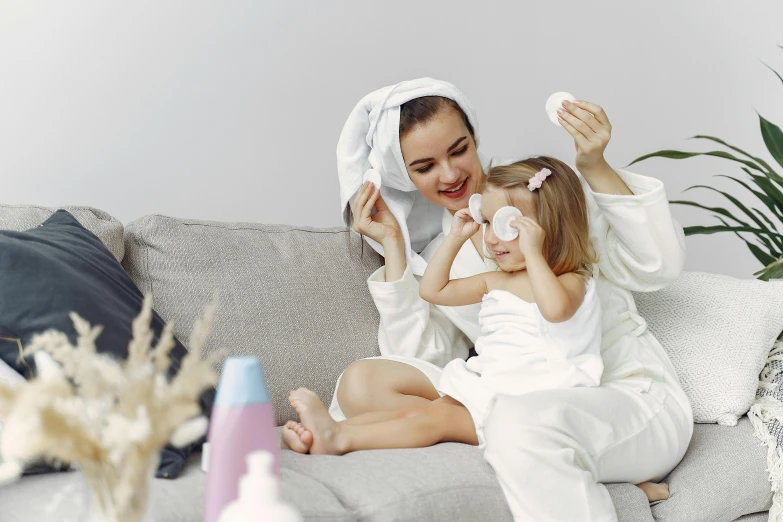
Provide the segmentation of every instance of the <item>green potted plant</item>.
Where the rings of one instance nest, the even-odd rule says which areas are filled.
[[[731,180],[753,194],[770,212],[766,213],[754,207],[749,207],[730,194],[707,185],[694,185],[685,190],[702,189],[720,193],[732,206],[731,211],[722,207],[709,207],[694,201],[674,200],[669,203],[697,207],[711,212],[722,224],[710,226],[691,226],[683,228],[686,235],[711,234],[722,232],[732,232],[745,242],[752,253],[762,263],[763,268],[754,274],[761,280],[783,279],[783,235],[778,231],[783,229],[783,170],[777,171],[762,159],[751,155],[741,149],[713,136],[698,135],[691,138],[714,142],[731,151],[719,150],[704,152],[686,152],[674,150],[662,150],[636,158],[631,165],[652,157],[683,159],[699,156],[717,157],[737,163],[746,175],[745,179],[726,175],[716,175]],[[783,133],[779,127],[759,115],[761,135],[772,158],[783,168]],[[783,78],[777,71],[767,66],[782,82]],[[740,234],[751,235],[752,241]]]

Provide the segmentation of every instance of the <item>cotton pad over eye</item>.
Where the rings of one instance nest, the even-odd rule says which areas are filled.
[[[379,172],[374,169],[368,169],[365,173],[363,179],[363,183],[368,181],[372,182],[379,190],[381,188],[382,184],[381,176]]]
[[[482,224],[486,223],[486,221],[481,213],[481,194],[473,194],[469,199],[469,210],[471,215],[473,219],[476,223]]]
[[[497,210],[493,218],[492,228],[497,238],[504,241],[510,241],[514,239],[518,236],[518,230],[510,226],[511,223],[514,218],[523,216],[522,212],[514,206],[506,206]]]
[[[575,101],[575,97],[569,93],[565,92],[556,92],[549,97],[546,102],[545,107],[546,112],[550,120],[556,125],[562,127],[558,120],[557,110],[562,107],[563,101],[567,100],[572,102]]]

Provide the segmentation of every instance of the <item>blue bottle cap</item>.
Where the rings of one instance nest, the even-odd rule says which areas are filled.
[[[255,357],[228,357],[225,361],[222,371],[215,401],[215,406],[243,406],[269,402],[269,398],[262,369],[259,359]]]

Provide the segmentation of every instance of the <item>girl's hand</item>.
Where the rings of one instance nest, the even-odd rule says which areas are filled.
[[[530,258],[536,255],[542,255],[544,239],[544,232],[538,223],[529,217],[523,217],[519,218],[515,218],[509,225],[519,231],[519,247],[521,252],[525,258]]]
[[[574,139],[577,153],[575,163],[578,170],[583,174],[606,164],[603,154],[610,140],[612,127],[604,111],[600,106],[584,101],[577,101],[573,102],[564,101],[563,106],[558,111],[558,121],[571,135]]]
[[[389,241],[403,241],[403,236],[400,225],[385,203],[376,186],[368,181],[362,187],[355,198],[353,208],[353,215],[354,221],[353,228],[356,232],[364,235],[382,244]],[[376,213],[372,214],[372,207],[376,207]]]
[[[457,211],[454,215],[450,231],[450,235],[452,235],[456,238],[465,241],[474,235],[479,230],[480,225],[474,221],[468,208],[464,208]]]

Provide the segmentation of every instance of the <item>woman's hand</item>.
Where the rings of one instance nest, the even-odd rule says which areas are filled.
[[[558,121],[571,135],[574,139],[577,153],[575,163],[578,170],[584,175],[595,169],[603,168],[608,164],[604,158],[604,152],[611,138],[611,125],[604,111],[600,106],[584,101],[570,102],[564,100],[562,108],[558,109]]]
[[[356,232],[364,235],[382,244],[390,241],[403,242],[403,236],[401,228],[395,217],[389,210],[376,186],[369,181],[364,183],[354,200],[353,211],[354,222],[353,228]],[[372,214],[372,207],[376,207],[376,213]]]
[[[519,247],[522,254],[526,259],[530,259],[535,255],[542,255],[544,239],[544,231],[538,223],[529,217],[520,217],[512,220],[510,226],[519,231]]]
[[[473,236],[479,229],[480,225],[474,221],[468,208],[464,208],[457,211],[454,215],[450,231],[450,235],[452,235],[457,239],[464,241]]]

